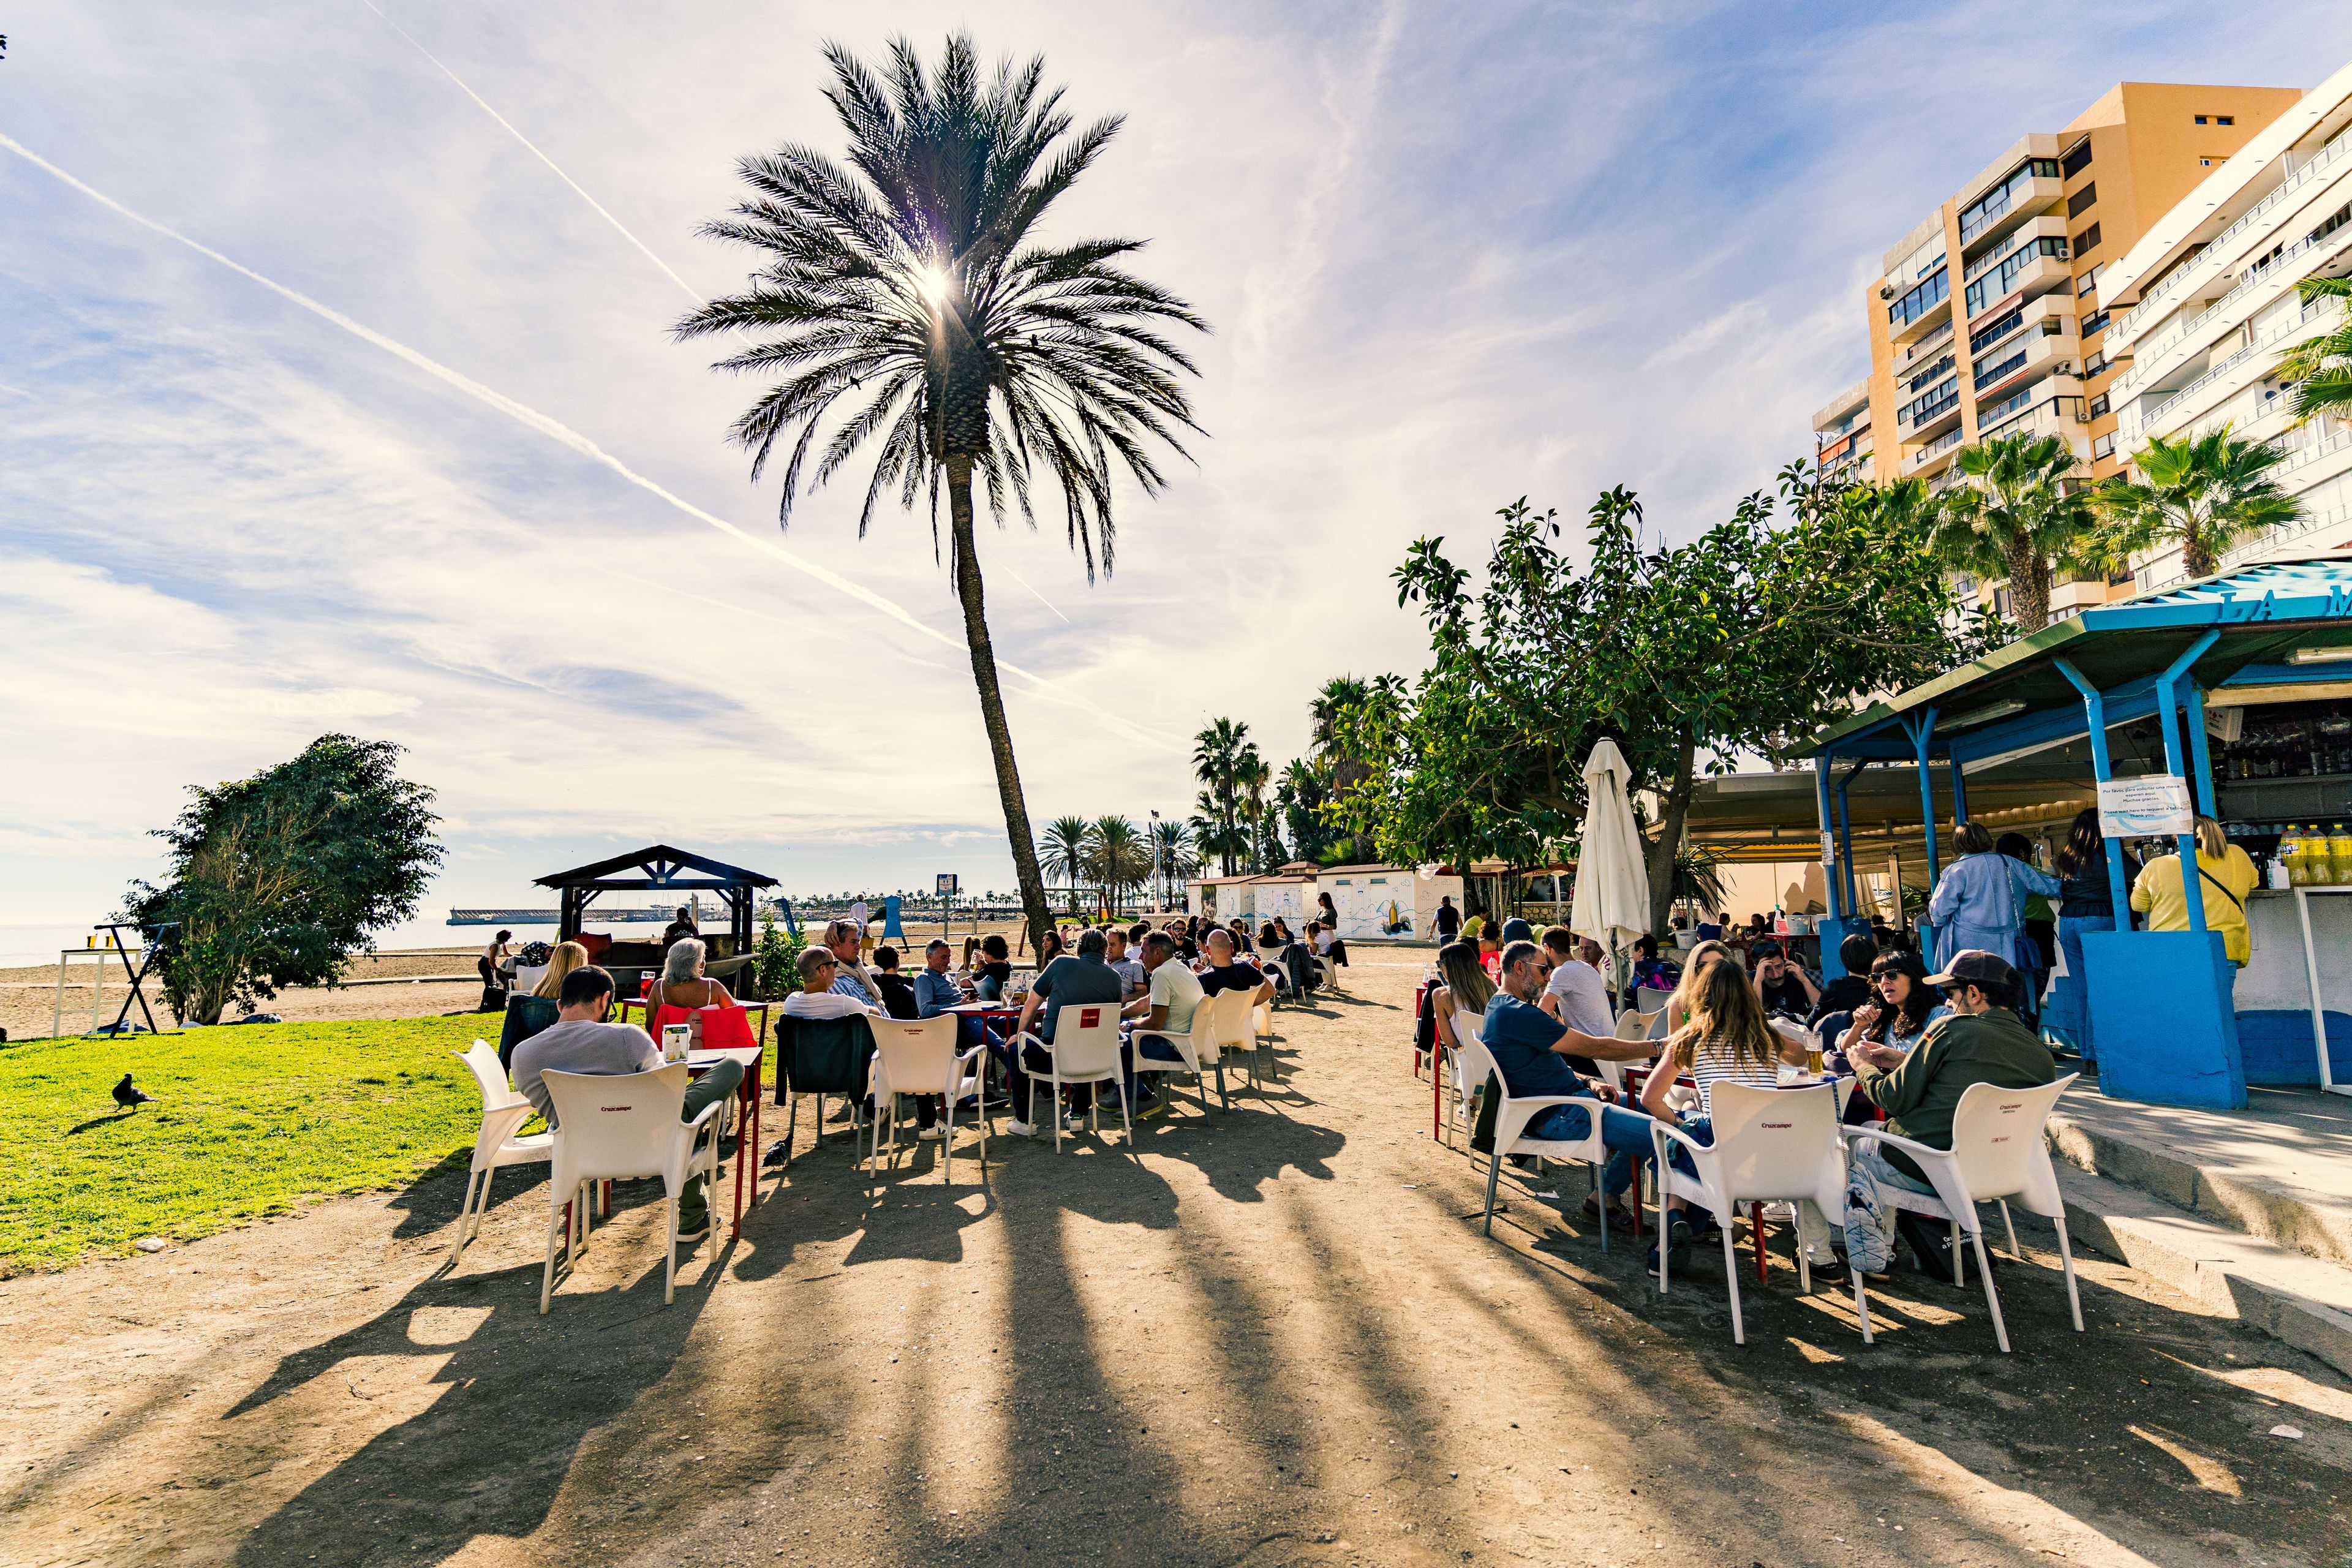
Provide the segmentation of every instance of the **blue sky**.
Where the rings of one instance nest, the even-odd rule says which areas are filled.
[[[217,5],[76,2],[5,8],[0,132],[58,171],[0,150],[0,956],[29,956],[110,910],[189,784],[248,773],[332,728],[397,740],[441,797],[452,858],[427,906],[530,901],[530,877],[659,837],[761,867],[798,890],[1011,881],[953,604],[924,519],[889,514],[855,540],[856,483],[802,505],[787,535],[723,428],[751,392],[666,334],[691,295],[734,287],[749,264],[692,232],[734,199],[733,160],[787,140],[840,145],[819,94],[824,37],[871,54],[898,30],[924,45],[969,24],[985,52],[1041,52],[1080,117],[1123,110],[1128,130],[1068,204],[1054,232],[1149,237],[1143,268],[1206,315],[1195,458],[1160,500],[1123,506],[1117,574],[1091,587],[1057,531],[983,537],[997,642],[1033,816],[1186,809],[1188,736],[1213,714],[1246,719],[1277,763],[1305,744],[1307,698],[1329,674],[1417,668],[1424,644],[1386,580],[1412,537],[1444,531],[1475,555],[1496,507],[1523,493],[1573,516],[1605,485],[1632,484],[1666,532],[1694,532],[1809,446],[1808,413],[1866,366],[1860,292],[1883,249],[2019,133],[2061,125],[2118,79],[2309,85],[2347,50],[2337,6],[2274,3],[2228,16],[2186,5],[1910,7],[1287,5],[458,4],[445,0]],[[162,226],[341,319],[340,322],[147,225]]]

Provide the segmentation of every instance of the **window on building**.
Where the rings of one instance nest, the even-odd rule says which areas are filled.
[[[2194,116],[2194,124],[2203,126],[2209,124],[2209,116],[2200,114]]]
[[[2115,436],[2111,433],[2096,436],[2092,442],[2092,454],[2095,460],[2105,459],[2112,455],[2115,444]]]
[[[2064,154],[2062,160],[2063,177],[2071,178],[2091,164],[2093,156],[2090,139],[2086,137]]]
[[[2094,352],[2084,363],[2082,374],[2085,378],[2094,377],[2104,373],[2108,367],[2109,362],[2104,352]]]
[[[2077,288],[2078,297],[2090,294],[2097,289],[2099,277],[2103,268],[2095,266],[2085,272],[2078,281]]]
[[[2198,161],[2200,166],[2209,168],[2212,166],[2214,160],[2209,157],[2200,157]]]
[[[2084,319],[2081,323],[2081,332],[2086,338],[2104,331],[2109,322],[2109,312],[2103,309]],[[2103,367],[2105,363],[2103,357],[2100,362]]]
[[[2216,122],[2219,126],[2234,126],[2234,116],[2217,116]]]
[[[2078,257],[2096,247],[2101,241],[2101,225],[2095,222],[2073,240],[2074,254]]]
[[[2089,405],[2090,416],[2095,418],[2105,416],[2110,410],[2109,395],[2103,391],[2091,398]]]
[[[2096,202],[2097,196],[2096,184],[2093,182],[2084,185],[2068,199],[2068,217],[2077,216]]]

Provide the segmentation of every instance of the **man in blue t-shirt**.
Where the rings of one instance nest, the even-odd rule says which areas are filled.
[[[1647,1061],[1649,1044],[1590,1035],[1564,1025],[1538,1005],[1554,964],[1550,953],[1536,942],[1513,942],[1503,952],[1501,986],[1488,1005],[1478,1034],[1512,1098],[1571,1095],[1613,1103],[1617,1091],[1580,1077],[1568,1058]],[[1612,1202],[1632,1184],[1633,1160],[1652,1154],[1651,1118],[1608,1102],[1601,1107],[1603,1145],[1615,1152],[1603,1185]],[[1573,1140],[1590,1136],[1590,1110],[1582,1105],[1548,1106],[1528,1122],[1521,1136]],[[1630,1227],[1632,1216],[1620,1210],[1621,1222]]]

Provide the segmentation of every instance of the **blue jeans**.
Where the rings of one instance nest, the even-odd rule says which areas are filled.
[[[1635,1159],[1646,1166],[1654,1167],[1654,1150],[1647,1127],[1651,1121],[1646,1115],[1639,1149],[1624,1148],[1612,1163],[1603,1187],[1612,1197],[1633,1185]],[[1705,1116],[1685,1118],[1678,1129],[1702,1145],[1712,1147],[1711,1121]],[[1695,1177],[1696,1171],[1687,1150],[1678,1144],[1670,1144],[1670,1160],[1674,1169]]]
[[[1603,1146],[1618,1152],[1608,1167],[1603,1189],[1612,1197],[1631,1184],[1631,1157],[1651,1153],[1653,1120],[1645,1113],[1614,1105],[1600,1104]],[[1580,1140],[1591,1135],[1591,1111],[1585,1104],[1549,1106],[1534,1116],[1523,1132],[1526,1137]]]
[[[2046,1007],[2044,1026],[2073,1041],[2085,1064],[2096,1060],[2084,974],[2082,932],[2116,930],[2114,916],[2062,916],[2058,922],[2058,939],[2068,973],[2057,979]]]

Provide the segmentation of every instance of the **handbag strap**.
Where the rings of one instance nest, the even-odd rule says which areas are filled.
[[[2232,905],[2242,912],[2243,907],[2242,900],[2200,864],[2198,868],[2201,878],[2210,883],[2227,898]]]

